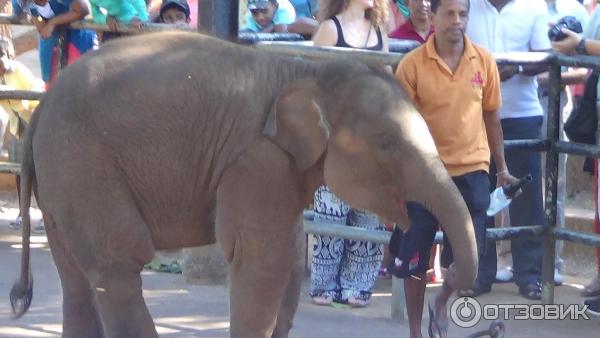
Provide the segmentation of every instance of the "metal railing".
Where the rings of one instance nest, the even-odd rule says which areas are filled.
[[[590,246],[600,247],[600,235],[556,228],[557,208],[558,153],[563,153],[600,158],[600,146],[561,141],[559,137],[561,76],[561,67],[564,66],[600,69],[600,58],[585,56],[576,57],[544,53],[503,53],[494,55],[498,64],[513,64],[524,65],[528,64],[547,65],[549,73],[549,92],[547,134],[547,140],[517,140],[505,141],[505,148],[510,149],[525,149],[531,151],[542,151],[546,153],[544,218],[544,225],[519,226],[499,229],[487,229],[486,238],[495,241],[527,236],[543,236],[542,304],[554,304],[554,283],[555,241],[559,239]],[[316,58],[343,58],[366,62],[396,66],[403,56],[399,54],[347,49],[346,48],[297,46],[292,43],[265,42],[257,44],[258,48],[289,55]],[[389,243],[391,232],[360,229],[331,224],[315,223],[310,213],[306,211],[304,221],[305,232],[314,234],[340,237],[350,239],[383,243]],[[402,283],[393,278],[392,317],[403,320],[404,314],[404,299]],[[437,233],[436,242],[441,242],[441,234]]]
[[[561,66],[582,67],[596,69],[600,69],[600,58],[585,56],[576,57],[541,53],[511,53],[509,54],[495,54],[498,64],[546,64],[550,71],[547,135],[547,140],[521,140],[505,141],[505,149],[526,149],[532,151],[542,151],[546,152],[545,209],[545,224],[496,229],[488,229],[486,237],[494,241],[526,236],[540,236],[544,237],[543,284],[542,303],[547,304],[554,303],[554,285],[553,281],[555,248],[556,239],[566,240],[585,245],[600,247],[600,235],[585,233],[567,229],[556,229],[556,208],[558,161],[558,153],[565,153],[596,158],[600,158],[600,146],[559,141]],[[255,42],[263,41],[267,38],[255,35],[240,35],[239,40],[243,43],[256,43],[256,47],[278,53],[300,57],[321,58],[346,58],[366,62],[396,66],[404,55],[392,52],[388,53],[332,47],[315,47],[304,44],[273,42],[285,37],[269,38],[270,42]],[[310,212],[305,212],[304,226],[307,233],[340,237],[379,243],[388,243],[391,233],[384,231],[365,230],[337,225],[314,222]],[[404,308],[404,299],[402,287],[395,278],[393,285],[392,317],[403,318]],[[171,25],[147,23],[140,29],[127,25],[119,25],[119,32],[140,33],[176,29]],[[0,91],[0,99],[40,99],[44,93],[25,91]],[[82,21],[71,24],[72,28],[86,28],[104,31],[109,31],[107,25],[99,25],[89,21]],[[19,163],[0,162],[0,172],[15,174],[19,175]],[[0,15],[0,24],[30,24],[26,20],[7,15]],[[399,47],[394,47],[390,50],[408,51],[411,47],[407,44],[400,43]],[[437,234],[435,242],[441,242],[441,234]]]
[[[138,34],[161,31],[174,30],[180,30],[196,32],[196,29],[176,26],[168,24],[144,22],[140,28],[127,24],[119,23],[118,30],[116,31],[123,33]],[[77,29],[87,29],[99,31],[112,31],[106,24],[98,24],[90,20],[81,20],[70,24],[69,27]],[[26,16],[21,17],[5,14],[0,14],[0,24],[23,25],[31,26],[32,24]]]

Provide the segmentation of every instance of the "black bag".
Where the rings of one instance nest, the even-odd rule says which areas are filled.
[[[564,130],[570,141],[587,144],[596,144],[596,140],[595,136],[598,123],[597,114],[597,84],[599,77],[599,71],[593,71],[589,76],[585,84],[584,94],[576,104],[564,125]]]

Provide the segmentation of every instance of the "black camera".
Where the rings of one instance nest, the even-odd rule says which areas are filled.
[[[568,37],[560,29],[565,28],[577,33],[582,33],[583,31],[581,23],[573,16],[565,16],[559,20],[556,24],[551,27],[548,32],[548,36],[551,41],[560,41]]]

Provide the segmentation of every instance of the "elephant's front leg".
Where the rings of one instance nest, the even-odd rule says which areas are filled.
[[[298,294],[287,295],[286,291],[299,292],[296,288],[288,290],[290,275],[290,269],[293,262],[289,248],[293,246],[293,242],[282,238],[275,239],[280,243],[273,244],[274,237],[269,239],[251,235],[241,235],[245,239],[240,239],[236,244],[236,252],[230,266],[230,288],[231,302],[230,306],[231,326],[231,338],[256,338],[287,337],[287,331],[289,331],[297,303]],[[292,300],[292,305],[283,311],[282,306],[284,301]],[[275,329],[279,317],[285,324],[277,328],[279,332],[275,333]]]
[[[293,261],[290,267],[291,269],[287,287],[284,293],[277,319],[276,326],[271,338],[287,338],[293,322],[293,318],[296,312],[299,302],[301,286],[304,274],[305,264],[305,250],[306,246],[305,241],[306,237],[303,230],[303,219],[299,217],[295,229],[297,234],[295,237],[295,244],[292,246],[293,250]]]
[[[261,168],[261,162],[252,168],[244,165],[233,166],[223,176],[219,185],[217,199],[217,237],[226,257],[230,263],[230,299],[231,337],[238,338],[272,338],[278,319],[278,314],[282,314],[281,320],[287,324],[278,326],[277,337],[285,337],[290,327],[297,303],[299,289],[297,284],[288,289],[293,267],[298,265],[298,257],[297,238],[301,232],[297,221],[301,211],[299,187],[289,166],[282,165],[278,169],[276,164],[270,163],[271,168]],[[282,301],[285,297],[291,297],[292,302]],[[287,308],[281,312],[282,305]],[[287,291],[295,293],[287,295]]]

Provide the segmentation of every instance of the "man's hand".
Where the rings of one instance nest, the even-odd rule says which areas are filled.
[[[288,25],[284,24],[276,24],[278,25],[273,25],[273,32],[276,33],[288,33]]]
[[[109,15],[108,17],[107,15],[106,23],[110,30],[110,31],[115,32],[118,30],[118,20],[114,17]]]
[[[31,18],[31,22],[36,28],[38,32],[42,32],[41,31],[45,24],[44,20],[39,17],[40,16],[36,16]]]
[[[315,34],[318,28],[318,22],[311,18],[301,17],[296,19],[296,21],[288,25],[288,31],[292,33],[306,34],[311,36]]]
[[[56,27],[54,23],[53,24],[51,20],[49,21],[47,21],[39,30],[41,37],[46,39],[51,37],[53,32],[55,28]]]
[[[517,65],[500,65],[499,68],[500,77],[500,81],[503,82],[510,79],[511,78],[515,75],[519,73],[519,70]]]
[[[560,30],[568,37],[560,41],[551,41],[552,46],[553,50],[559,53],[568,54],[574,54],[575,50],[581,39],[581,37],[576,33],[570,30],[564,28]]]
[[[141,29],[143,25],[143,22],[137,17],[135,17],[131,19],[130,24],[131,25],[135,28],[137,29]]]
[[[271,25],[268,26],[263,28],[261,31],[263,33],[274,33],[274,28],[275,26],[271,24]]]
[[[520,180],[519,179],[511,175],[507,169],[500,171],[496,174],[497,176],[497,182],[496,186],[499,187],[518,182]],[[522,192],[521,188],[514,194],[513,198],[521,194]]]

